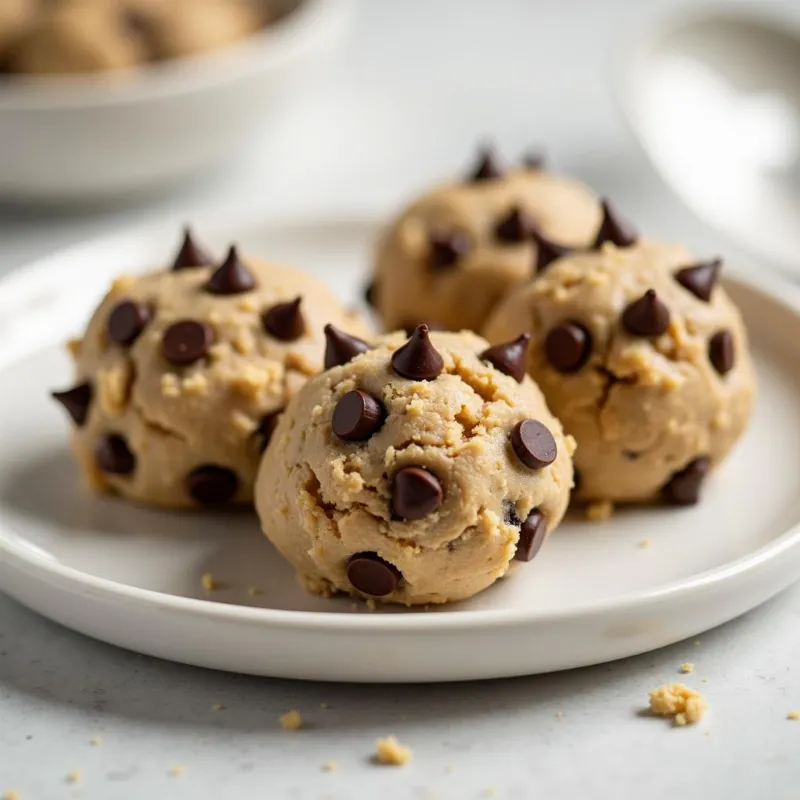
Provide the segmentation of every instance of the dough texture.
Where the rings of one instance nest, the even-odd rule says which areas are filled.
[[[594,195],[579,182],[536,168],[516,168],[496,178],[455,180],[435,188],[411,204],[386,228],[376,251],[371,301],[387,330],[406,328],[421,321],[450,330],[480,330],[492,308],[511,287],[526,282],[535,274],[539,245],[523,227],[532,222],[550,242],[569,247],[587,247],[593,239],[601,220],[600,206]],[[522,229],[507,219],[516,208],[524,214]]]
[[[681,246],[642,241],[627,248],[605,242],[600,250],[568,256],[555,262],[538,280],[510,294],[492,315],[484,330],[489,341],[502,341],[526,330],[533,336],[528,353],[528,373],[538,382],[550,406],[576,440],[576,497],[583,500],[644,501],[661,497],[681,505],[696,502],[707,469],[720,464],[747,425],[756,388],[746,332],[737,309],[717,281],[718,262],[699,263]],[[655,290],[655,300],[645,292]]]
[[[408,605],[456,601],[475,595],[506,574],[513,563],[532,558],[544,539],[558,525],[567,507],[572,480],[571,456],[574,444],[549,411],[536,385],[524,374],[521,383],[480,357],[488,344],[474,333],[431,333],[429,341],[442,360],[441,374],[428,380],[412,380],[398,375],[392,359],[407,340],[401,332],[383,336],[367,351],[316,376],[301,389],[279,423],[260,468],[256,488],[256,506],[264,533],[296,568],[301,582],[311,591],[326,595],[340,591]],[[344,441],[335,431],[337,410],[346,394],[364,392],[384,409],[376,428],[356,441]],[[526,419],[538,420],[550,432],[555,460],[535,469],[522,463],[511,442],[516,425]],[[377,559],[395,575],[396,581],[380,591],[365,591],[350,569],[358,557]],[[429,490],[431,482],[441,490],[439,506],[423,508],[416,485],[406,497],[397,489],[408,470],[424,477],[423,490]],[[522,538],[536,520],[541,521],[534,542]]]
[[[356,333],[364,333],[363,323],[346,313],[331,292],[315,279],[299,271],[253,259],[241,260],[228,256],[225,267],[197,266],[118,278],[93,315],[82,341],[71,343],[77,371],[76,388],[58,396],[75,421],[72,449],[91,487],[147,504],[177,508],[250,502],[260,454],[283,407],[302,384],[321,369],[325,342],[322,327],[329,322]],[[211,276],[228,277],[214,285]]]

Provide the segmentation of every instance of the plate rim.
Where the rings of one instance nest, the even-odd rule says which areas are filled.
[[[482,609],[430,614],[407,612],[388,614],[355,614],[347,612],[257,608],[205,599],[185,597],[130,585],[85,572],[38,553],[21,543],[23,538],[6,520],[0,519],[0,562],[71,593],[83,591],[114,600],[140,602],[155,610],[178,612],[197,616],[284,629],[291,628],[307,631],[337,631],[357,634],[382,629],[398,633],[438,630],[455,631],[506,628],[521,625],[551,625],[611,615],[633,607],[654,606],[677,597],[687,597],[721,583],[748,575],[762,565],[800,547],[800,520],[768,543],[738,558],[704,571],[650,588],[633,591],[598,601],[586,602],[557,609]],[[57,250],[0,278],[0,307],[7,294],[14,295],[37,289],[37,285],[65,258],[145,236],[159,237],[174,229],[174,223],[129,228],[123,232],[95,238]],[[197,220],[211,232],[253,228],[284,230],[294,227],[329,227],[333,224],[355,224],[375,228],[381,223],[373,217],[357,215],[353,217],[288,217],[264,221],[250,216],[224,220]],[[730,269],[727,280],[800,317],[800,289],[775,273],[761,273],[757,279]],[[0,362],[6,362],[2,355],[4,346],[0,344]]]

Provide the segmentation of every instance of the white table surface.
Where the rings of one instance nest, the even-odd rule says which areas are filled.
[[[0,595],[0,792],[15,788],[21,800],[73,797],[89,800],[184,798],[530,798],[800,798],[800,723],[787,720],[787,712],[800,707],[800,586],[745,617],[691,641],[623,662],[563,674],[475,684],[389,687],[307,684],[232,676],[160,662],[83,638],[40,618]],[[562,0],[558,3],[504,0],[408,0],[404,2],[364,1],[353,40],[320,89],[218,172],[174,193],[112,208],[50,211],[0,207],[0,270],[9,270],[64,244],[133,224],[189,219],[203,214],[262,208],[266,219],[313,213],[341,216],[382,213],[432,179],[464,167],[478,137],[491,137],[512,154],[541,141],[557,167],[574,172],[617,201],[646,230],[685,241],[701,253],[724,253],[755,270],[764,268],[692,218],[659,182],[618,117],[608,84],[608,57],[618,34],[677,4],[672,1]],[[651,687],[681,679],[705,692],[712,710],[695,728],[672,729],[667,722],[640,715]],[[392,733],[414,750],[414,761],[400,770],[370,764],[376,737]],[[282,732],[276,718],[292,707],[304,714],[309,727],[296,733]],[[677,674],[684,661],[696,663],[694,675]],[[75,768],[83,778],[74,786],[64,779]],[[321,771],[327,760],[337,761],[336,772]],[[186,769],[178,778],[168,773],[175,765]]]

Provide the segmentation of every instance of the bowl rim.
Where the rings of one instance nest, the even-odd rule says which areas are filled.
[[[298,6],[282,18],[244,39],[213,51],[142,65],[124,70],[89,74],[36,76],[14,75],[0,81],[0,111],[17,110],[79,109],[84,107],[117,106],[163,100],[225,86],[249,77],[291,66],[297,58],[338,36],[349,20],[355,0],[300,0]]]

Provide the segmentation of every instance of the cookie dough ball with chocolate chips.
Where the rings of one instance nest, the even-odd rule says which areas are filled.
[[[311,591],[326,595],[341,592],[410,605],[461,600],[482,591],[508,572],[510,565],[531,560],[565,513],[572,482],[572,439],[565,437],[534,383],[524,375],[526,335],[492,348],[474,333],[431,333],[421,324],[407,341],[402,333],[384,336],[373,347],[330,328],[325,372],[306,383],[279,422],[260,469],[256,486],[256,505],[265,534],[297,570],[300,580]]]
[[[501,169],[490,152],[485,152],[471,175],[435,188],[411,204],[387,227],[377,249],[373,280],[367,295],[387,329],[405,328],[418,322],[434,323],[448,330],[480,329],[492,308],[511,287],[528,281],[567,249],[588,247],[594,239],[601,219],[599,203],[590,191],[577,181],[550,173],[535,159],[507,172]]]
[[[172,507],[218,506],[251,501],[259,457],[285,404],[308,378],[322,369],[325,344],[323,326],[328,322],[363,335],[361,323],[347,314],[330,291],[310,276],[288,268],[240,257],[234,246],[221,263],[201,249],[188,234],[170,270],[117,279],[93,316],[82,341],[73,344],[77,375],[74,387],[55,394],[74,422],[73,450],[91,487],[147,504]]]
[[[597,251],[572,255],[555,262],[541,279],[512,293],[495,311],[484,330],[489,341],[502,341],[524,330],[532,334],[528,363],[529,374],[537,381],[553,411],[576,440],[576,498],[586,500],[645,501],[657,498],[679,505],[696,503],[707,473],[724,459],[747,425],[754,396],[754,376],[743,319],[719,282],[720,261],[699,262],[681,246],[639,241],[620,247],[607,240]]]
[[[77,0],[69,3],[58,3],[41,11],[14,47],[10,65],[14,72],[37,74],[63,74],[118,70],[131,67],[149,60],[148,44],[134,19],[122,10],[121,5],[90,0]]]

